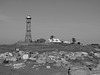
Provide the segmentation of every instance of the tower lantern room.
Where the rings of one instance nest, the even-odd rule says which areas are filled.
[[[28,43],[32,42],[31,29],[31,19],[32,19],[30,15],[29,14],[26,18],[26,31],[25,38],[25,42]]]

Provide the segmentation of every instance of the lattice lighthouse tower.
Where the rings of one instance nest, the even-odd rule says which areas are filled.
[[[30,15],[29,14],[26,18],[26,28],[25,41],[27,43],[31,43],[32,42],[31,29],[31,19],[32,19]]]

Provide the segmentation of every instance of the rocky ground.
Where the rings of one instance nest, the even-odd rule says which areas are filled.
[[[3,46],[0,48],[5,50],[10,49],[12,50],[8,51],[1,51],[0,58],[0,74],[5,75],[100,75],[100,56],[99,49],[95,49],[91,47],[75,45],[61,45],[61,47],[58,46],[60,45],[56,45],[56,47],[52,45],[51,46],[51,47],[47,45],[48,46],[43,46],[43,45],[41,46],[37,46],[30,48],[33,50],[26,50],[26,48],[20,47],[22,46],[11,46],[4,48],[4,46]],[[18,53],[14,50],[15,47],[19,49],[19,51],[20,51],[24,52],[24,54],[22,54],[19,52]],[[45,49],[45,51],[42,51],[38,50],[38,55],[35,51],[37,50],[32,51],[34,50],[32,49],[38,49],[40,48],[41,50]],[[27,54],[28,52],[29,57],[23,57]],[[34,53],[33,54],[29,54],[30,51]],[[15,55],[19,53],[20,55],[21,56]],[[28,46],[27,49],[28,49],[29,49],[30,46]],[[52,49],[51,52],[50,49],[51,49]],[[56,50],[53,50],[54,48]],[[21,59],[18,58],[22,57],[21,58]],[[4,53],[7,52],[9,53]],[[17,59],[19,60],[14,60]],[[47,50],[48,48],[49,50]],[[61,49],[63,50],[60,50]],[[99,51],[96,51],[97,50]],[[6,60],[8,61],[5,61]]]

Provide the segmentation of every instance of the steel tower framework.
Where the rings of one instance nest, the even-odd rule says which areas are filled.
[[[32,42],[31,29],[31,19],[32,19],[30,15],[29,14],[26,18],[26,28],[25,41],[27,43],[31,43]]]

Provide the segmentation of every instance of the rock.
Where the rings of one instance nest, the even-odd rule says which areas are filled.
[[[22,59],[26,59],[25,60],[29,59],[29,55],[28,54],[24,54],[22,57]]]
[[[61,64],[60,62],[55,64],[52,66],[57,66],[58,67],[62,66],[62,62]]]
[[[0,58],[0,64],[3,63],[4,59]]]
[[[46,68],[50,69],[50,66],[46,66]]]
[[[13,68],[18,69],[26,66],[25,63],[15,63],[17,64],[12,64]]]
[[[71,71],[71,75],[90,75],[90,73],[85,70],[81,69],[77,69],[79,70],[75,70]]]

